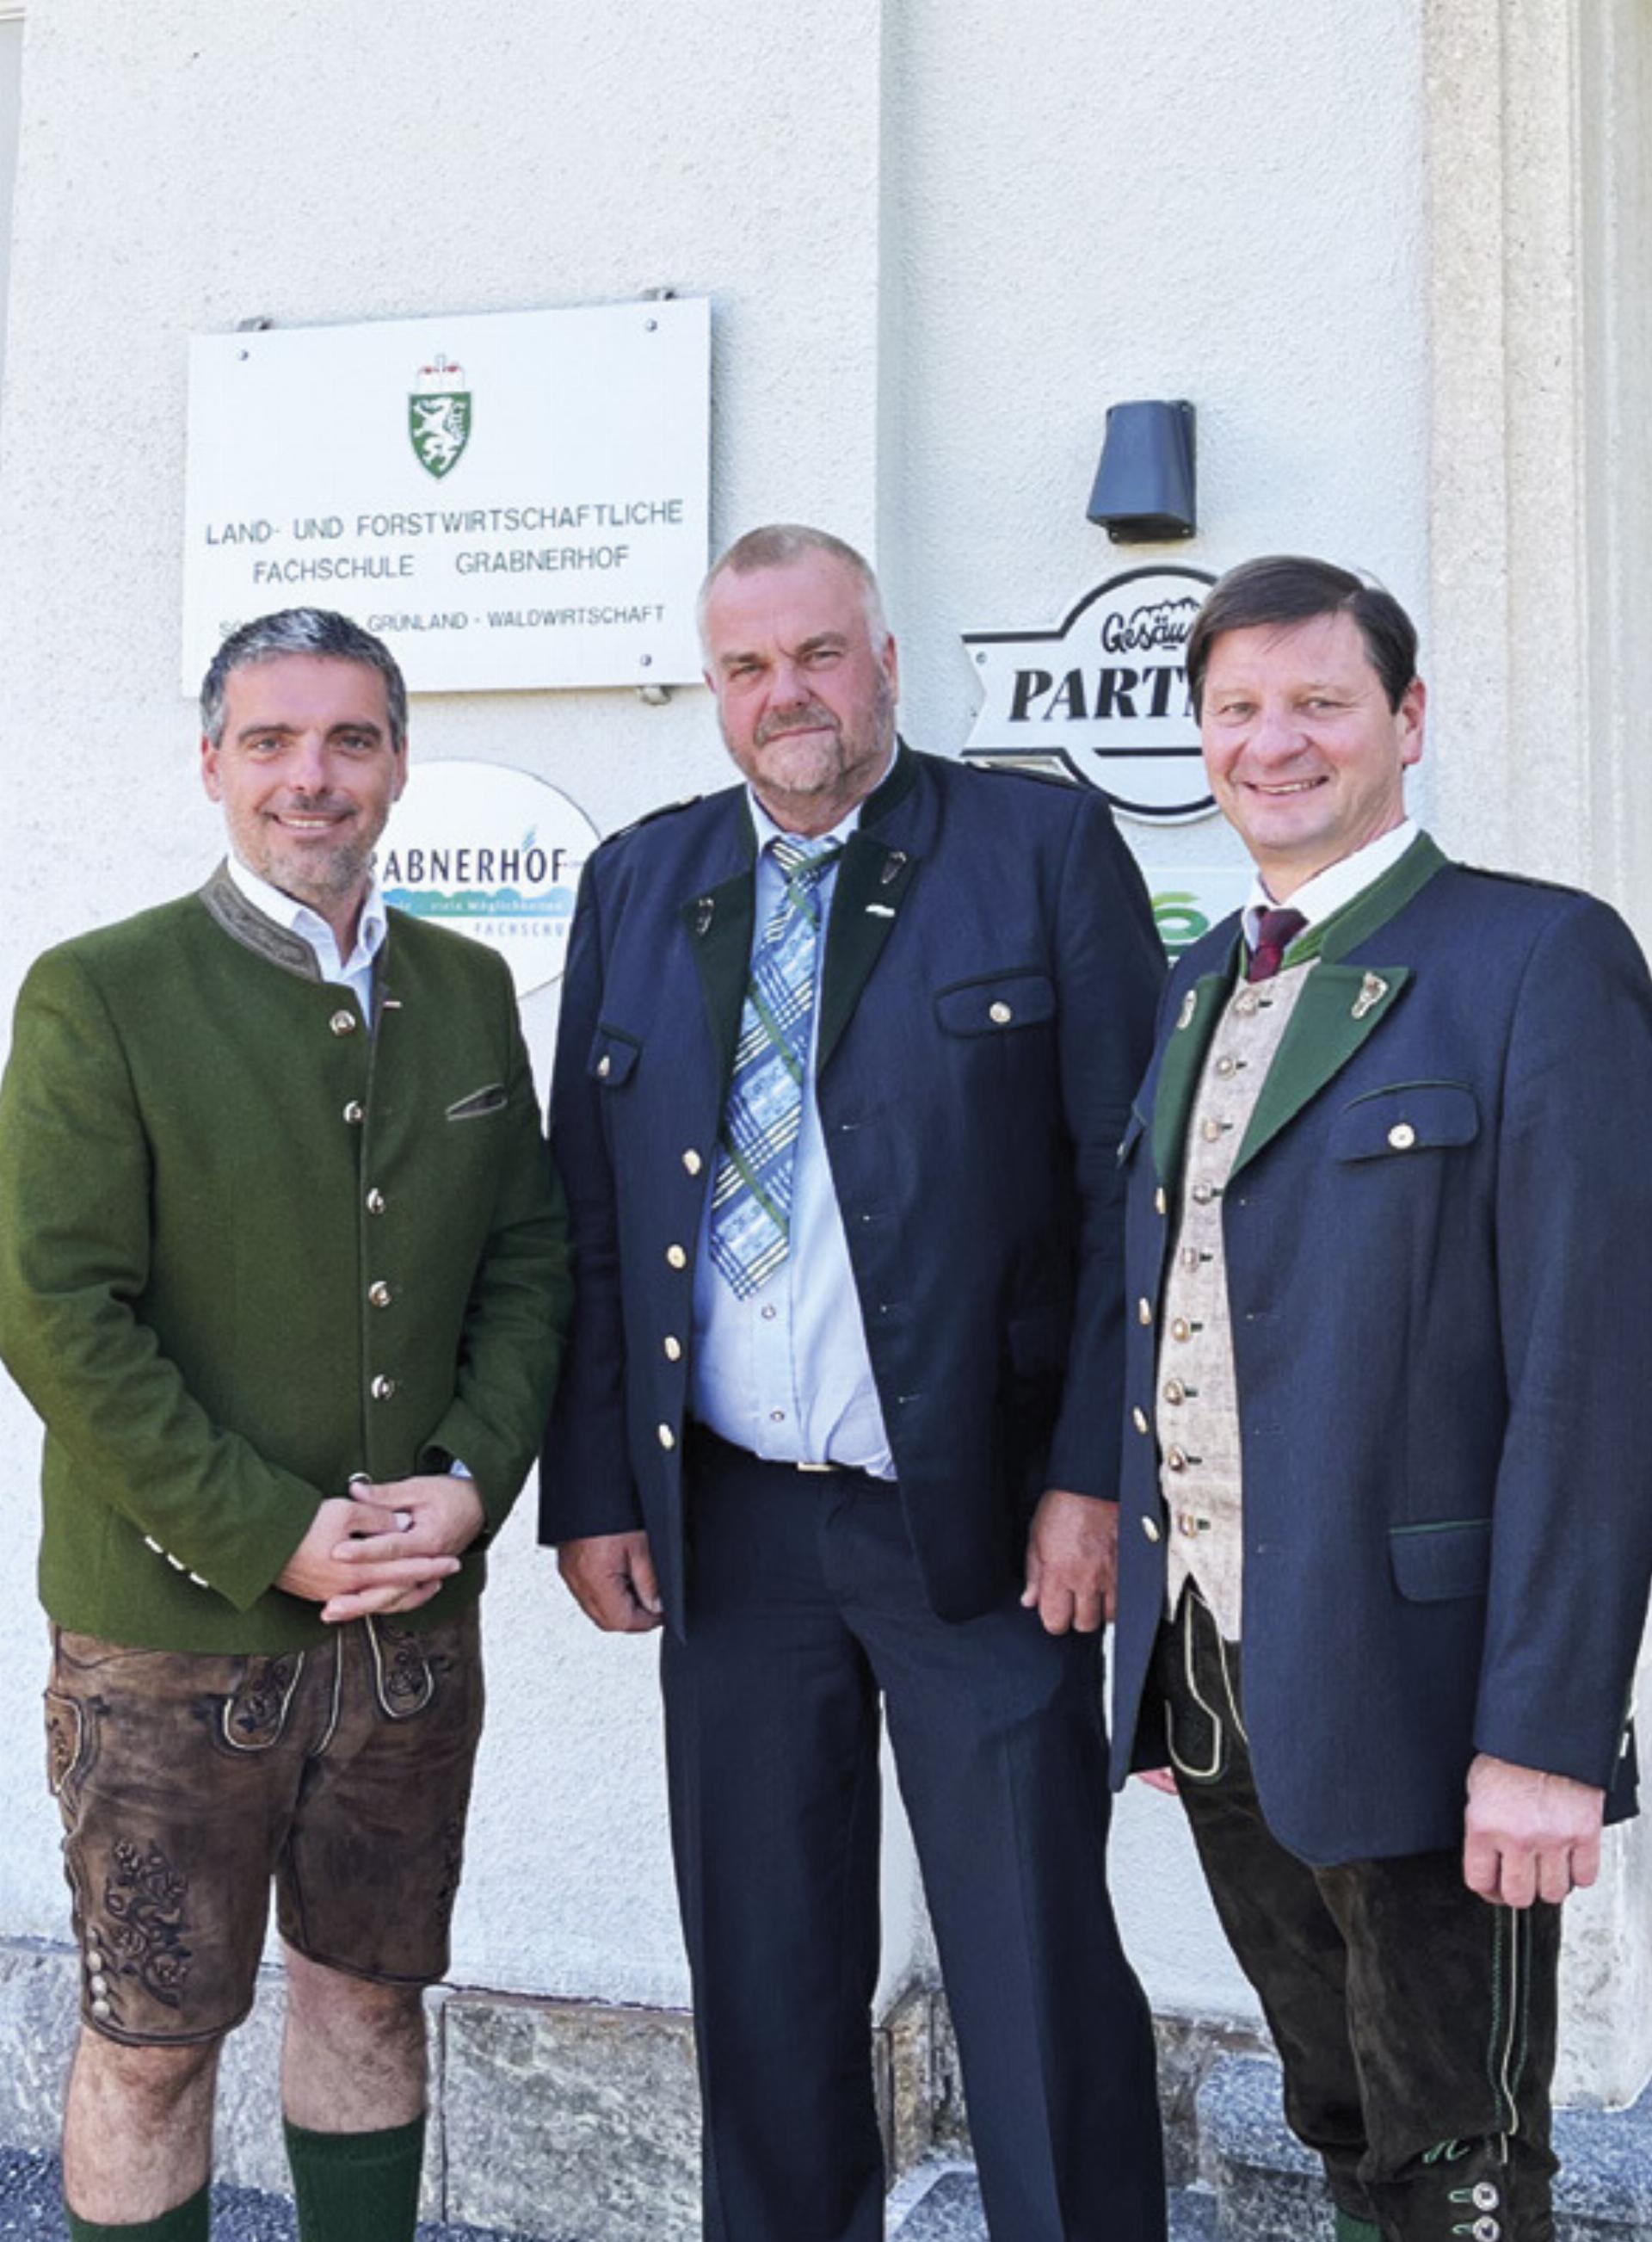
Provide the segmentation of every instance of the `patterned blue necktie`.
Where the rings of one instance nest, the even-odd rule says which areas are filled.
[[[818,883],[842,851],[842,843],[777,837],[769,843],[770,854],[786,877],[786,889],[753,952],[712,1194],[709,1245],[713,1264],[739,1299],[750,1299],[782,1265],[789,1251],[794,1159],[811,1042],[821,917]]]

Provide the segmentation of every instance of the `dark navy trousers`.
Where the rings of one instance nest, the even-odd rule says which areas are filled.
[[[818,1475],[759,1460],[697,1432],[688,1454],[690,1579],[686,1640],[667,1639],[662,1661],[674,1853],[694,1994],[703,2116],[707,2242],[880,2242],[885,2178],[870,2065],[872,2009],[878,1972],[880,1702],[915,1842],[957,2035],[984,2199],[995,2242],[1163,2242],[1164,2185],[1150,2016],[1118,1939],[1105,1876],[1108,1816],[1098,1638],[1051,1635],[1013,1598],[975,1621],[947,1625],[927,1608],[895,1487],[853,1471]]]

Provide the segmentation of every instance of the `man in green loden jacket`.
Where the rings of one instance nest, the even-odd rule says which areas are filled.
[[[222,2038],[251,2009],[273,1875],[289,1980],[281,2092],[305,2242],[397,2242],[413,2234],[425,2119],[424,1986],[443,1975],[483,1695],[475,1611],[485,1557],[538,1447],[570,1301],[563,1203],[544,1146],[508,970],[483,948],[384,907],[371,852],[406,776],[405,685],[387,648],[339,614],[298,608],[250,622],[224,641],[203,686],[203,780],[225,812],[231,856],[199,892],[48,951],[24,982],[0,1109],[0,1353],[45,1423],[41,1593],[54,1628],[46,1725],[82,1969],[83,2028],[69,2090],[64,2165],[71,2235],[186,2242],[207,2236],[213,2088]]]

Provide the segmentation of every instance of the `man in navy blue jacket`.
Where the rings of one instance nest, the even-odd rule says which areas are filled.
[[[749,534],[717,563],[702,599],[707,675],[743,785],[651,818],[596,851],[584,876],[565,979],[552,1116],[575,1235],[578,1308],[545,1465],[544,1529],[582,1607],[605,1628],[667,1627],[662,1666],[675,1858],[693,1984],[705,2120],[706,2233],[723,2242],[872,2242],[883,2232],[883,2167],[868,2058],[878,1952],[880,1701],[886,1714],[953,2011],[989,2221],[1003,2242],[1153,2242],[1164,2232],[1163,2187],[1147,2012],[1117,1941],[1105,1884],[1106,1790],[1098,1634],[1113,1582],[1121,1347],[1119,1141],[1147,1048],[1161,967],[1146,893],[1099,796],[913,754],[896,740],[897,651],[865,560],[824,533],[782,527]]]
[[[1212,787],[1258,869],[1251,904],[1182,957],[1163,1000],[1155,1057],[1128,1127],[1130,1353],[1116,1682],[1115,1774],[1172,1766],[1220,1914],[1274,2030],[1293,2127],[1323,2156],[1342,2236],[1548,2242],[1559,1903],[1596,1875],[1602,1821],[1633,1809],[1628,1706],[1652,1567],[1652,1387],[1642,1359],[1652,1315],[1652,1176],[1642,1139],[1652,1102],[1652,989],[1635,940],[1609,908],[1576,891],[1453,865],[1406,817],[1403,775],[1421,754],[1425,701],[1412,625],[1394,599],[1325,562],[1277,558],[1234,569],[1209,594],[1187,649]]]

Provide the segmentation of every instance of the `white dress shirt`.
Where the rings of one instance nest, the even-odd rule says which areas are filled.
[[[1284,906],[1277,905],[1257,872],[1243,911],[1243,929],[1247,945],[1253,950],[1256,947],[1258,923],[1263,911],[1283,907],[1301,910],[1306,922],[1303,931],[1327,920],[1349,903],[1399,861],[1418,836],[1416,821],[1407,818],[1398,826],[1346,857],[1322,869],[1294,891]]]
[[[348,961],[341,961],[335,935],[328,922],[311,907],[275,887],[249,869],[232,852],[227,860],[230,876],[244,896],[265,916],[304,940],[311,946],[324,982],[348,989],[359,1003],[366,1026],[373,1024],[373,964],[387,933],[385,907],[377,876],[372,876],[360,914],[355,944]]]
[[[816,961],[814,1010],[794,1164],[788,1254],[753,1297],[742,1301],[716,1269],[709,1248],[710,1177],[703,1211],[694,1278],[695,1341],[691,1407],[693,1417],[730,1442],[768,1460],[835,1462],[891,1480],[895,1470],[870,1362],[864,1323],[817,1106],[814,1068],[822,970],[838,865],[834,863],[817,884],[823,927]],[[754,943],[783,897],[785,881],[770,846],[783,832],[747,789],[759,848],[755,875]],[[860,822],[859,803],[825,838],[845,844]]]

